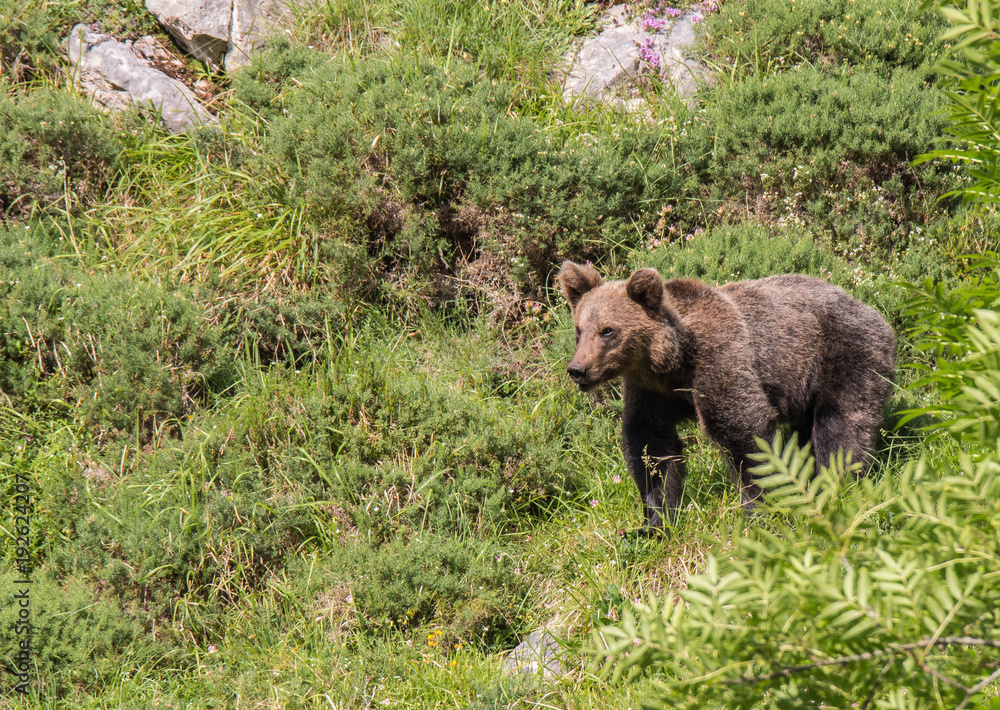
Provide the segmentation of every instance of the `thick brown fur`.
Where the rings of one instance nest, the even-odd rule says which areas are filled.
[[[868,466],[895,370],[895,338],[892,329],[878,313],[835,286],[813,277],[789,274],[713,287],[688,278],[664,282],[654,269],[639,269],[626,280],[605,283],[594,268],[566,261],[560,273],[561,286],[574,314],[577,348],[568,371],[584,392],[617,377],[623,383],[623,452],[645,506],[647,527],[662,527],[665,513],[673,520],[681,498],[685,468],[676,424],[692,417],[725,453],[748,508],[760,493],[748,472],[748,454],[757,451],[756,436],[771,441],[779,424],[789,424],[802,444],[811,439],[818,466],[825,466],[839,450]]]

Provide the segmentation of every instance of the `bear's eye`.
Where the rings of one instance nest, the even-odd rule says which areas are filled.
[[[605,338],[610,337],[615,333],[614,329],[610,327],[605,327],[601,332],[601,337]]]
[[[581,333],[580,327],[576,327],[575,330],[575,336],[577,341],[579,341]]]

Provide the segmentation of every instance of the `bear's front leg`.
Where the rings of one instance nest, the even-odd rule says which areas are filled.
[[[644,505],[647,528],[662,528],[665,522],[664,515],[668,516],[671,523],[675,521],[682,494],[686,470],[682,455],[682,446],[676,430],[677,423],[686,413],[687,404],[684,400],[649,391],[626,382],[623,385],[624,406],[622,428],[622,446],[625,460]]]

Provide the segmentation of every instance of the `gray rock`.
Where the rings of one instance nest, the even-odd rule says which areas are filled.
[[[229,48],[224,59],[227,72],[248,64],[252,53],[258,51],[264,47],[269,36],[279,31],[293,19],[290,9],[284,0],[234,0],[232,12]]]
[[[560,659],[563,652],[557,639],[546,628],[540,628],[531,633],[527,638],[507,655],[502,664],[503,670],[508,673],[514,673],[536,675],[541,673],[543,678],[550,679],[564,675],[568,671]]]
[[[696,92],[699,86],[709,80],[709,70],[705,64],[692,58],[689,49],[696,39],[694,25],[701,20],[701,13],[686,13],[679,17],[670,29],[669,34],[664,37],[660,32],[654,36],[654,46],[661,58],[661,70],[677,92],[683,98],[689,98]]]
[[[146,8],[156,16],[159,23],[172,35],[179,45],[196,58],[207,63],[213,70],[223,68],[229,71],[248,64],[252,53],[261,49],[270,35],[291,23],[293,17],[287,0],[146,0]]]
[[[144,105],[159,112],[161,119],[168,129],[176,133],[195,126],[213,123],[217,120],[199,104],[194,94],[182,83],[151,66],[151,61],[162,60],[169,55],[150,38],[144,38],[135,43],[119,41],[108,35],[98,33],[88,26],[83,24],[73,27],[68,40],[68,55],[74,82],[98,104],[108,110],[120,110],[133,104]]]
[[[611,7],[602,19],[598,34],[584,41],[575,53],[571,53],[565,58],[568,69],[563,75],[565,100],[569,103],[592,100],[611,102],[628,107],[632,104],[628,84],[629,79],[644,71],[655,71],[671,84],[682,98],[689,98],[708,77],[708,69],[704,64],[692,58],[689,49],[695,40],[694,25],[701,20],[701,12],[688,12],[673,20],[667,18],[663,28],[652,31],[643,30],[639,20],[626,22],[625,4]],[[642,47],[658,56],[659,66],[654,67],[639,54]]]
[[[231,23],[233,12],[233,0],[146,0],[146,7],[157,19],[161,26],[168,30],[180,46],[196,58],[207,63],[213,70],[222,67],[229,48]]]

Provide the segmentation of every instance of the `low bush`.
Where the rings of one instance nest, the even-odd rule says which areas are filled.
[[[94,471],[104,471],[104,480],[95,479],[95,472],[78,484],[79,497],[84,498],[85,512],[63,530],[63,537],[50,552],[51,567],[57,574],[81,576],[109,591],[121,604],[136,604],[135,615],[146,630],[174,622],[159,633],[167,640],[200,640],[218,633],[224,610],[242,596],[258,591],[263,580],[283,566],[285,556],[313,534],[311,521],[294,492],[262,479],[247,456],[210,447],[191,430],[188,442],[137,455],[114,451],[121,459],[119,476],[109,475],[110,463],[94,463]]]
[[[939,16],[921,11],[921,4],[913,2],[889,8],[880,0],[813,0],[795,3],[778,0],[742,0],[720,3],[720,13],[706,15],[706,45],[710,59],[730,70],[735,78],[766,74],[799,64],[811,64],[823,67],[836,67],[843,64],[862,65],[883,72],[899,67],[917,68],[934,62],[942,48],[938,38],[945,25]]]
[[[136,621],[120,607],[118,601],[75,578],[57,581],[45,573],[35,573],[29,585],[15,584],[12,573],[0,574],[0,595],[9,601],[18,593],[27,591],[32,630],[30,635],[17,634],[15,624],[20,607],[17,603],[9,603],[0,608],[0,641],[3,645],[5,669],[15,667],[13,660],[21,641],[31,639],[29,676],[32,680],[33,690],[50,701],[74,696],[81,692],[101,692],[106,685],[117,680],[123,658],[150,668],[164,662],[170,657],[166,647],[153,642]]]
[[[0,265],[7,275],[0,287],[0,389],[17,408],[47,408],[58,404],[69,408],[74,418],[96,431],[136,431],[145,438],[160,421],[185,415],[208,393],[223,391],[230,381],[231,365],[219,333],[204,320],[202,310],[185,295],[157,284],[132,280],[123,274],[95,272],[54,256],[50,241],[29,231],[16,230],[0,233]]]
[[[750,222],[736,225],[721,225],[704,232],[678,237],[676,241],[661,245],[646,253],[637,253],[630,262],[631,270],[648,266],[655,268],[666,278],[688,277],[718,284],[736,280],[761,278],[780,273],[802,273],[816,276],[829,275],[840,270],[843,264],[836,256],[818,246],[810,235],[802,230],[791,229],[771,230],[764,225]]]
[[[650,266],[657,269],[666,278],[689,277],[716,284],[745,279],[755,279],[781,273],[801,273],[823,278],[845,289],[864,302],[878,309],[897,330],[908,327],[913,322],[906,314],[907,293],[898,284],[898,280],[921,281],[927,278],[938,284],[955,276],[959,264],[941,258],[941,243],[919,230],[910,235],[911,246],[900,254],[857,254],[839,255],[801,227],[775,227],[753,222],[743,222],[733,225],[719,225],[703,232],[688,235],[633,255],[628,264],[629,270]],[[952,221],[945,219],[935,226],[935,234],[948,231],[948,226],[968,222],[969,214]]]
[[[336,499],[348,522],[361,528],[374,544],[380,544],[411,528],[446,533],[472,534],[513,526],[521,513],[541,511],[553,499],[574,488],[579,464],[568,455],[575,445],[571,410],[561,397],[501,399],[479,388],[497,387],[490,363],[481,363],[474,372],[462,373],[435,359],[448,356],[421,353],[419,348],[392,341],[375,322],[347,331],[305,379],[291,377],[291,371],[276,367],[269,376],[241,383],[242,395],[219,414],[220,423],[251,448],[256,463],[271,481],[288,480],[316,501]]]
[[[947,169],[910,168],[910,163],[941,130],[944,118],[933,114],[942,104],[937,94],[929,90],[927,70],[895,69],[887,77],[864,68],[832,73],[805,66],[784,73],[719,87],[704,111],[707,125],[695,124],[697,130],[710,132],[706,157],[695,165],[711,197],[722,203],[724,214],[749,215],[778,224],[798,225],[829,234],[834,245],[843,252],[861,248],[884,258],[907,247],[913,227],[929,221],[935,208],[935,196],[956,182]]]
[[[125,146],[111,119],[91,107],[86,100],[67,91],[50,88],[35,88],[31,91],[13,90],[0,77],[0,216],[24,216],[38,209],[74,209],[80,204],[91,204],[104,194],[119,165],[119,155]]]
[[[395,540],[377,549],[359,547],[343,555],[347,560],[344,569],[361,626],[369,632],[384,633],[393,630],[410,630],[432,622],[449,629],[445,643],[472,642],[495,648],[507,645],[524,631],[529,583],[516,569],[518,564],[495,545],[463,542],[453,538],[421,534],[408,541]]]
[[[374,59],[359,69],[334,61],[307,69],[296,60],[297,51],[286,46],[259,62],[245,80],[236,78],[236,95],[248,103],[277,101],[276,86],[292,67],[299,67],[298,88],[286,86],[280,94],[281,115],[273,118],[262,154],[279,159],[269,170],[286,177],[280,200],[292,206],[302,204],[324,233],[331,231],[363,250],[378,266],[382,290],[410,299],[448,300],[469,286],[476,295],[513,291],[515,296],[541,298],[552,263],[567,254],[583,258],[606,254],[610,244],[625,246],[636,241],[635,221],[648,221],[648,190],[669,191],[674,176],[667,137],[656,131],[625,130],[611,142],[595,138],[561,139],[540,133],[533,122],[510,113],[517,96],[511,83],[478,81],[474,71],[458,61],[448,70],[424,62],[402,65]]]

